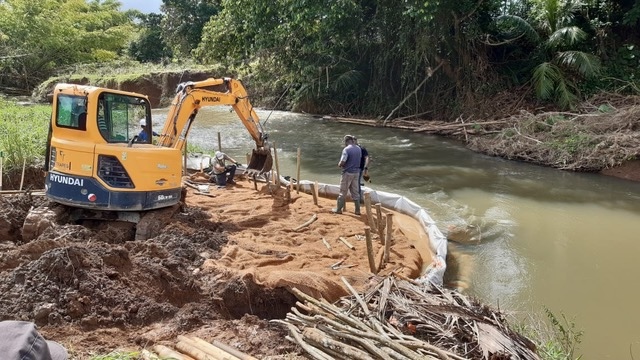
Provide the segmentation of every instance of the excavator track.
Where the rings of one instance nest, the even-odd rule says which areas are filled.
[[[154,210],[140,211],[108,211],[85,209],[56,204],[53,206],[44,206],[31,209],[23,224],[22,231],[22,238],[24,242],[29,242],[39,237],[46,229],[69,223],[81,224],[89,222],[113,222],[117,221],[135,224],[135,238],[130,240],[146,240],[158,236],[162,230],[170,221],[173,216],[180,208],[179,204],[164,208]]]

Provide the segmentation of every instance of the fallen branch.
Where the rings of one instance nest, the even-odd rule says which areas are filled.
[[[443,62],[441,61],[436,68],[429,71],[427,75],[419,85],[400,102],[397,107],[392,110],[390,114],[386,117],[383,123],[383,126],[386,126],[387,121],[391,118],[396,111],[399,110],[406,101],[417,93],[417,92],[426,82],[433,74],[436,71],[443,65]]]
[[[438,125],[431,124],[422,126],[422,127],[413,130],[413,132],[439,132],[449,130],[465,129],[469,127],[505,124],[509,122],[506,120],[498,120],[496,121],[477,122],[471,123],[458,123]]]
[[[317,214],[313,214],[313,216],[309,220],[304,223],[293,229],[293,231],[297,231],[308,226],[317,220]]]

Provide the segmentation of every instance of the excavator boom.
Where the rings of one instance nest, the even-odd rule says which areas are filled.
[[[270,171],[273,163],[267,141],[267,134],[263,132],[259,119],[249,100],[248,94],[240,81],[229,78],[215,79],[211,78],[203,81],[182,83],[178,86],[176,94],[172,102],[157,146],[174,148],[183,150],[190,129],[200,108],[210,106],[231,105],[256,144],[256,149],[253,150],[250,162],[247,169],[250,173],[261,174]]]

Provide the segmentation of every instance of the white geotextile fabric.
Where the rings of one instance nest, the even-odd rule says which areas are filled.
[[[442,286],[444,274],[446,269],[447,243],[447,239],[438,228],[432,218],[428,215],[427,211],[412,201],[403,196],[381,191],[377,191],[365,186],[362,192],[370,192],[372,204],[380,203],[382,207],[402,213],[412,217],[418,221],[428,235],[430,240],[430,247],[434,256],[431,263],[421,277],[416,280],[426,283],[432,283]],[[337,198],[339,191],[339,186],[330,184],[318,183],[318,195],[324,197]],[[311,194],[313,183],[312,181],[300,180],[300,190]],[[280,176],[280,183],[288,186],[290,182]]]

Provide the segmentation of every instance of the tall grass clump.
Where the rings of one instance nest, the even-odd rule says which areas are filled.
[[[10,172],[12,169],[21,168],[26,159],[26,165],[33,165],[42,163],[44,159],[51,109],[50,105],[37,105],[23,106],[11,101],[0,98],[0,150],[3,155],[3,163],[4,171]]]
[[[531,315],[522,322],[516,322],[516,331],[530,339],[536,344],[537,352],[542,360],[580,360],[583,356],[577,354],[577,349],[582,340],[583,332],[577,328],[574,322],[561,313],[559,316],[555,314],[545,307],[544,311],[546,319],[538,315]]]

